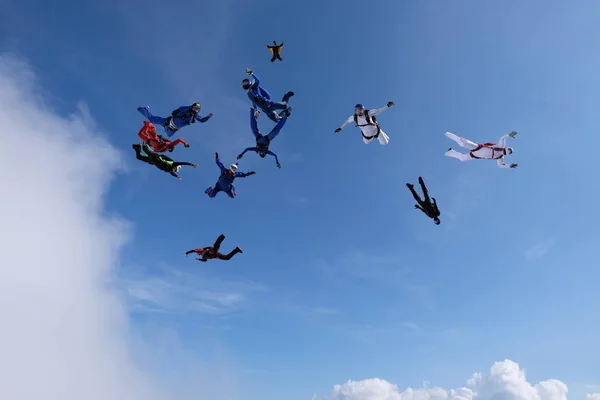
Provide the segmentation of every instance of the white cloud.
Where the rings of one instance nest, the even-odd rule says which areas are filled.
[[[3,378],[0,387],[0,398],[26,400],[52,399],[73,400],[136,399],[153,400],[162,398],[151,381],[138,370],[129,354],[130,344],[127,317],[115,293],[107,289],[121,246],[127,238],[127,226],[120,221],[106,217],[102,210],[103,196],[120,163],[119,153],[97,133],[98,129],[83,106],[76,114],[65,118],[59,115],[44,102],[44,96],[37,87],[34,75],[24,62],[0,54],[0,136],[7,145],[0,158],[0,244],[0,313],[3,319],[0,334],[0,374]]]
[[[557,241],[551,240],[546,240],[533,245],[525,251],[525,256],[527,260],[536,260],[543,257],[553,248]]]
[[[378,378],[359,381],[349,381],[342,385],[336,385],[328,398],[334,400],[476,400],[566,400],[567,390],[567,385],[560,381],[551,379],[532,385],[527,381],[524,370],[516,363],[510,360],[494,363],[489,373],[475,373],[467,382],[466,387],[448,390],[438,387],[430,387],[426,385],[419,389],[409,388],[401,392],[397,386]]]
[[[600,393],[588,393],[586,396],[586,400],[600,400]]]
[[[403,327],[408,329],[411,330],[417,330],[419,329],[418,325],[414,322],[410,321],[406,321],[402,323],[402,325]]]
[[[123,279],[121,286],[125,287],[125,294],[131,304],[132,309],[139,312],[200,312],[214,314],[230,312],[240,309],[247,301],[250,293],[267,290],[261,283],[223,280],[213,276],[203,268],[193,268],[193,273],[185,272],[176,267],[170,266],[157,271],[156,276],[148,277],[146,272],[130,272],[129,276]],[[184,260],[190,262],[195,260]]]

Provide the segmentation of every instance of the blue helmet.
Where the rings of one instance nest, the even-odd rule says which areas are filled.
[[[356,104],[355,107],[356,108],[360,109],[364,109],[364,106],[363,105],[359,103],[360,104]]]

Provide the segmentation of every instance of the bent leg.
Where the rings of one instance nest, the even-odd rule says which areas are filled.
[[[286,123],[287,121],[287,117],[282,117],[278,122],[277,124],[271,131],[266,138],[270,141],[269,142],[273,140],[280,132],[283,127]]]
[[[419,195],[415,190],[412,184],[406,184],[406,185],[411,192],[414,198],[417,202],[417,203],[421,204],[422,202],[422,201]]]
[[[148,156],[147,155],[142,153],[141,149],[141,145],[137,144],[132,145],[132,146],[136,153],[136,158],[141,161],[150,164],[150,160]]]
[[[458,136],[452,133],[446,131],[445,135],[449,138],[454,141],[462,147],[467,149],[472,150],[476,149],[478,146],[477,144],[467,139]]]
[[[449,149],[445,154],[446,156],[458,159],[461,161],[468,161],[474,159],[469,155],[471,154],[464,154],[456,151],[452,149]]]
[[[387,145],[389,142],[389,138],[385,132],[381,131],[378,137],[379,143],[382,145]]]
[[[257,121],[257,117],[254,109],[250,107],[250,124],[253,134],[257,140],[260,136],[260,133],[258,129]]]
[[[174,167],[181,166],[192,166],[197,165],[192,163],[186,162],[173,162],[172,166]]]
[[[138,108],[138,110],[142,115],[146,117],[146,119],[150,121],[151,123],[156,124],[163,126],[164,126],[167,120],[166,118],[155,116],[151,113],[149,112],[148,108],[142,107]]]
[[[234,198],[236,196],[235,187],[232,185],[230,189],[227,192],[226,190],[227,195],[231,198]]]
[[[214,251],[217,252],[219,251],[220,247],[220,246],[225,238],[225,235],[223,234],[221,234],[216,240],[213,246]]]
[[[276,123],[279,122],[280,118],[278,114],[273,110],[267,110],[265,112],[269,119]]]
[[[288,91],[282,98],[282,103],[285,103],[287,106],[287,104],[289,101],[290,97],[294,96],[294,92],[290,91]]]
[[[221,260],[229,260],[235,255],[241,252],[238,246],[227,255],[224,255],[220,253],[217,254],[217,258]]]
[[[272,106],[269,108],[276,110],[282,110],[287,108],[287,102],[272,102],[270,106]]]
[[[431,202],[430,199],[428,192],[428,190],[422,178],[423,177],[419,177],[419,183],[422,189],[424,195],[424,199],[426,203],[430,203]]]

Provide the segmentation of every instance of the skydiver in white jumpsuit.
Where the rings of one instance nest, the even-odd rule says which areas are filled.
[[[490,143],[478,144],[449,132],[444,133],[447,137],[453,140],[462,147],[471,151],[467,154],[461,153],[456,151],[451,148],[445,153],[446,156],[456,158],[462,161],[467,161],[475,159],[490,159],[497,160],[498,167],[505,168],[516,168],[518,164],[504,164],[504,157],[513,153],[513,149],[510,147],[506,147],[506,139],[509,137],[514,138],[518,133],[514,131],[501,137],[497,143]]]
[[[369,144],[374,139],[378,139],[381,145],[387,145],[389,142],[389,138],[385,132],[381,129],[375,117],[377,115],[388,109],[390,107],[396,104],[390,100],[385,107],[374,110],[365,110],[362,104],[357,104],[355,107],[355,114],[349,117],[347,121],[340,127],[335,130],[335,133],[339,133],[343,129],[350,124],[354,122],[356,127],[360,127],[363,138],[364,144]]]

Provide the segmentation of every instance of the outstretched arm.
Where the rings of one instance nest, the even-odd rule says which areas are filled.
[[[514,138],[517,134],[518,133],[514,131],[510,133],[501,137],[498,141],[497,143],[497,147],[505,148],[506,146],[506,141],[510,136],[510,138]]]
[[[215,159],[216,163],[219,168],[221,172],[223,172],[227,170],[220,160],[219,159],[218,153],[215,153],[216,157]]]
[[[257,88],[260,84],[260,81],[258,77],[253,73],[252,72],[251,76],[253,80],[252,85],[253,88]]]
[[[186,256],[190,254],[195,252],[195,249],[191,250],[190,250],[185,253]]]
[[[512,163],[514,164],[505,164],[504,161],[504,157],[503,157],[499,159],[498,158],[497,163],[500,168],[515,168],[519,165]]]
[[[390,101],[391,102],[388,102],[386,106],[380,108],[375,110],[370,110],[369,115],[370,116],[374,116],[379,114],[386,110],[392,106],[395,105],[394,102]]]
[[[280,167],[280,164],[277,156],[274,152],[270,151],[269,151],[266,153],[274,157],[276,161],[277,166]]]
[[[238,155],[237,159],[241,159],[244,155],[245,153],[249,151],[253,151],[256,152],[257,150],[257,148],[255,147],[248,147],[250,148],[246,148],[242,153]]]
[[[202,123],[203,123],[209,120],[209,119],[215,114],[211,113],[206,116],[207,117],[201,117],[198,113],[195,117],[196,120]]]
[[[336,128],[336,132],[339,132],[353,122],[354,122],[354,117],[352,116],[350,116],[345,122],[342,126],[337,129]]]
[[[254,175],[255,173],[254,171],[250,171],[246,173],[238,172],[236,172],[235,175],[236,178],[244,178],[248,176]]]

